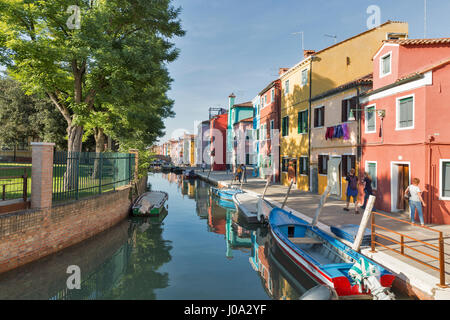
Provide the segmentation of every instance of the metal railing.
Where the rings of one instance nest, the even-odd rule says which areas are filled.
[[[135,166],[135,155],[122,153],[108,153],[55,151],[53,163],[53,201],[57,201],[77,200],[83,197],[94,195],[113,190],[121,186],[129,184],[134,178]]]
[[[31,166],[26,167],[6,166],[2,166],[0,169],[0,201],[13,200],[22,198],[25,203],[29,196],[31,185],[27,179],[31,179]]]
[[[376,253],[375,245],[378,245],[402,255],[434,270],[439,272],[440,278],[440,283],[436,285],[444,288],[448,287],[445,283],[445,264],[444,243],[443,232],[424,226],[419,226],[415,225],[410,222],[393,217],[377,212],[373,211],[371,217],[371,251]],[[421,228],[438,234],[438,245],[433,244],[407,235],[376,224],[375,223],[375,216],[377,215],[403,223],[416,226],[417,228]],[[406,244],[405,242],[405,238],[412,240],[438,251],[438,257],[435,256]],[[405,253],[405,248],[406,248],[439,262],[438,263],[439,267],[436,267],[416,257],[414,257]],[[400,245],[400,251],[376,241],[376,236],[396,244]],[[399,241],[385,235],[376,232],[376,227],[399,236]]]

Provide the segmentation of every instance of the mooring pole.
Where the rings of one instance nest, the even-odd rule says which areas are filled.
[[[281,209],[283,209],[287,201],[291,188],[294,182],[293,178],[292,180],[291,178],[291,182],[290,184],[287,192],[285,198],[281,207]]]
[[[261,199],[264,199],[265,195],[271,179],[271,177],[270,175],[267,179],[267,181],[262,195]]]
[[[352,249],[358,252],[360,248],[364,234],[365,231],[371,217],[372,213],[372,208],[373,208],[376,197],[372,195],[370,195],[366,205],[362,219],[356,236],[352,246]]]
[[[320,215],[322,211],[324,205],[329,194],[331,189],[330,186],[327,185],[326,189],[325,190],[320,199],[320,200],[317,210],[316,208],[315,216],[311,224],[311,226],[316,226],[317,223]]]

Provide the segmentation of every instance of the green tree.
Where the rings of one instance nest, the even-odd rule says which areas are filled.
[[[168,73],[162,64],[175,60],[179,53],[167,39],[185,34],[177,18],[181,9],[172,7],[169,0],[55,0],[51,1],[11,0],[0,0],[0,52],[2,61],[8,68],[8,72],[25,86],[28,93],[37,92],[45,92],[63,116],[67,123],[68,151],[81,151],[84,126],[98,105],[103,107],[104,102],[121,105],[126,109],[131,105],[125,103],[138,96],[148,97],[161,91],[153,79],[161,79],[160,75]],[[162,88],[168,88],[168,84],[162,83]]]
[[[67,143],[65,138],[66,134],[65,129],[65,121],[59,112],[55,110],[54,106],[48,98],[42,97],[35,95],[26,95],[21,88],[18,82],[9,78],[0,78],[0,124],[0,144],[14,146],[28,140],[28,138],[54,142],[58,148],[64,147]]]

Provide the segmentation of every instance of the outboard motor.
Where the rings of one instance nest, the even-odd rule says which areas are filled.
[[[299,299],[300,300],[339,300],[338,296],[336,292],[332,287],[325,285],[318,285],[314,287],[305,292]]]

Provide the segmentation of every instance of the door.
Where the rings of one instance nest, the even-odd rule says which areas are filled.
[[[392,179],[391,186],[392,190],[391,191],[393,211],[405,211],[409,210],[409,205],[408,200],[404,198],[404,193],[406,189],[410,183],[410,172],[409,164],[400,164],[396,163],[398,164],[393,164],[392,171]]]
[[[297,160],[295,159],[291,159],[289,160],[288,175],[288,180],[290,181],[293,179],[295,185],[297,182],[296,178],[297,176]]]
[[[341,181],[340,168],[341,158],[339,157],[331,157],[328,162],[327,183],[330,188],[330,193],[331,195],[335,195],[339,197],[341,196]]]

